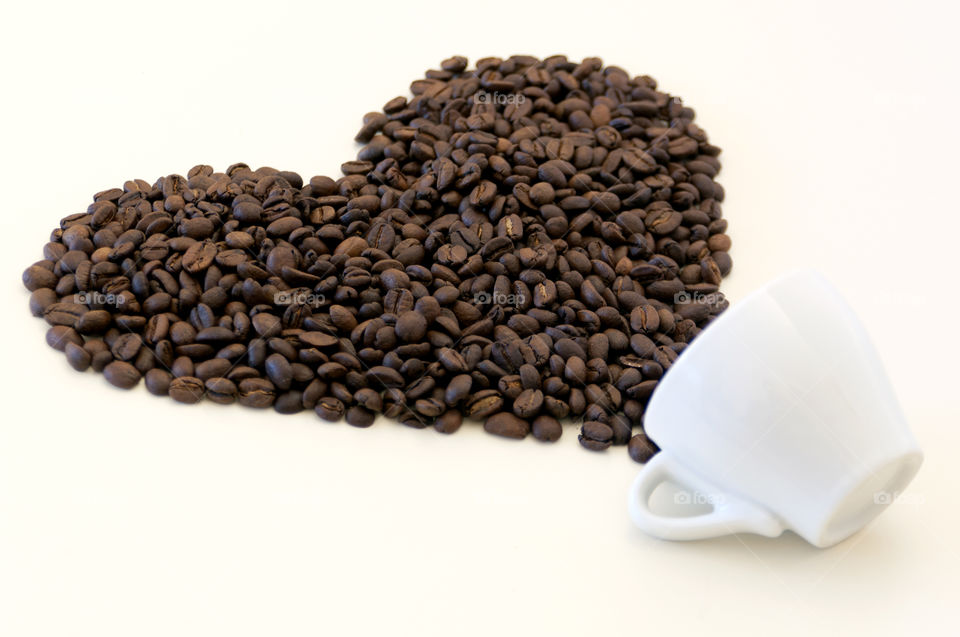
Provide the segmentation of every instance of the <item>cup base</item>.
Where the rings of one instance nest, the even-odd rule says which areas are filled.
[[[839,503],[821,532],[816,544],[823,547],[830,546],[840,542],[854,534],[868,524],[896,499],[914,477],[922,462],[922,453],[917,451],[904,454],[884,464],[850,489]]]

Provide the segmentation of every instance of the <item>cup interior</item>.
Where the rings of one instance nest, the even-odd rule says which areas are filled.
[[[841,499],[823,527],[817,545],[828,546],[837,543],[857,532],[878,515],[895,500],[916,474],[922,461],[921,452],[910,452],[884,464],[851,487]]]

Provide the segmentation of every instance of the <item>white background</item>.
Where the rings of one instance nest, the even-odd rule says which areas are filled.
[[[340,2],[288,3],[14,3],[5,9],[0,45],[2,64],[2,352],[0,392],[0,635],[269,635],[900,634],[958,634],[958,500],[958,235],[957,21],[943,3],[842,2],[721,6],[717,3]],[[864,532],[831,550],[816,550],[791,534],[775,540],[744,536],[676,545],[647,538],[628,522],[624,495],[638,468],[621,448],[595,455],[580,449],[571,428],[555,446],[495,439],[469,426],[451,438],[383,422],[366,431],[321,422],[312,414],[289,416],[214,406],[184,407],[145,393],[114,390],[97,373],[77,374],[43,340],[45,324],[29,315],[20,277],[61,217],[84,209],[93,193],[136,177],[149,180],[205,162],[222,170],[233,161],[332,176],[356,152],[352,137],[363,114],[380,106],[446,57],[562,53],[576,59],[595,54],[636,74],[649,74],[698,111],[698,121],[721,147],[735,267],[723,290],[734,301],[783,270],[816,265],[843,289],[874,338],[928,459],[907,495]]]

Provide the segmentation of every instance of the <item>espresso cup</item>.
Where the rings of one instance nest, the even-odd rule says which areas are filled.
[[[915,476],[922,462],[922,453],[908,426],[881,363],[863,327],[836,289],[816,272],[805,270],[780,278],[734,305],[706,328],[681,355],[656,387],[645,414],[645,432],[662,450],[644,466],[630,489],[628,510],[635,523],[648,534],[668,540],[693,540],[744,532],[774,537],[789,529],[817,547],[829,547],[854,534],[886,508]],[[701,515],[677,516],[654,512],[649,505],[652,492],[664,481],[681,487],[712,508]]]

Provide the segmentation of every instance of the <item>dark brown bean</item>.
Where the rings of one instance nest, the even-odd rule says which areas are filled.
[[[498,412],[487,417],[484,423],[484,430],[492,434],[508,438],[521,439],[526,437],[530,431],[530,426],[529,422],[520,418],[509,412]]]
[[[554,417],[550,415],[543,414],[534,419],[532,425],[532,433],[535,438],[541,441],[548,442],[553,442],[559,439],[562,434],[562,427],[559,421]]]
[[[180,376],[172,379],[168,388],[168,395],[175,401],[186,404],[194,404],[200,402],[204,396],[205,392],[205,386],[203,381],[197,377],[189,376]]]
[[[141,376],[140,372],[130,363],[122,361],[114,361],[103,367],[103,372],[104,376],[109,383],[117,387],[125,389],[129,389],[135,386],[139,383]]]

